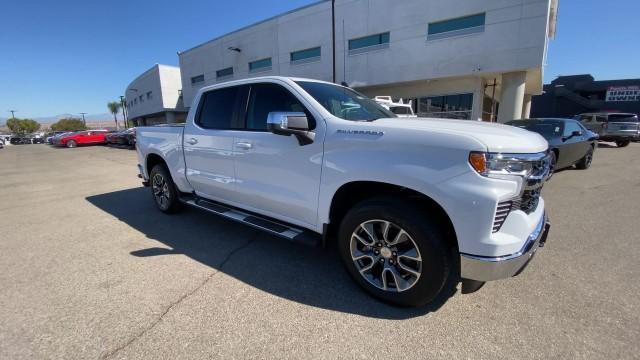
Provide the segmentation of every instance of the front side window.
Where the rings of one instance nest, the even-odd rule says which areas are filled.
[[[247,109],[246,128],[250,130],[267,130],[267,117],[270,112],[305,112],[305,108],[294,95],[282,86],[275,84],[264,83],[251,86],[251,95]]]
[[[448,20],[430,23],[428,26],[428,33],[427,40],[435,40],[450,37],[470,34],[474,33],[483,32],[485,27],[486,14],[482,13]]]
[[[236,104],[240,87],[230,87],[217,90],[210,91],[204,94],[197,118],[197,124],[202,127],[208,129],[228,129],[232,128]]]
[[[348,88],[325,83],[306,81],[295,82],[300,86],[328,111],[333,115],[344,120],[361,121],[371,121],[382,118],[393,118],[397,116],[371,99]]]
[[[265,59],[254,61],[249,63],[249,72],[267,71],[271,69],[272,67],[272,60],[271,58],[267,58]]]
[[[583,132],[583,128],[576,122],[571,121],[567,121],[565,127],[563,136],[564,135],[565,137],[570,136],[571,136],[573,132],[577,131],[582,133]]]

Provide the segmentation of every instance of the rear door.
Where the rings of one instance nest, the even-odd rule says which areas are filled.
[[[608,119],[607,134],[612,135],[634,137],[638,132],[638,116],[633,114],[609,114]]]
[[[315,228],[317,221],[317,209],[323,152],[324,124],[319,115],[310,113],[311,107],[298,97],[295,90],[285,83],[266,83],[252,84],[249,99],[246,107],[245,128],[236,136],[234,150],[236,157],[236,166],[238,201],[249,210],[286,221],[297,225]],[[267,117],[270,112],[305,112],[310,123],[315,125],[316,140],[310,144],[301,146],[295,136],[275,135],[267,130]]]
[[[236,86],[212,90],[202,94],[199,104],[193,119],[188,119],[185,126],[183,140],[187,179],[198,195],[214,200],[230,203],[234,201],[236,182],[233,154],[233,146],[238,127],[238,108],[248,90],[246,86]]]

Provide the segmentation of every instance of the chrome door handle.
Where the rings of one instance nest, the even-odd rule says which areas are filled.
[[[187,143],[191,145],[194,145],[198,143],[198,140],[194,138],[191,138],[187,140]]]
[[[252,148],[254,146],[250,143],[246,142],[240,142],[236,143],[236,145],[237,147],[244,150],[248,150]]]

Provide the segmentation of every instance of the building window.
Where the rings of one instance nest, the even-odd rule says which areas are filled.
[[[232,77],[234,73],[233,68],[234,67],[230,67],[228,68],[227,68],[216,71],[216,79],[218,80]]]
[[[428,26],[428,31],[427,40],[434,40],[457,36],[470,34],[484,32],[486,13],[474,15],[464,17],[431,23]]]
[[[152,91],[150,91],[146,93],[147,100],[151,100],[152,98]]]
[[[298,64],[319,61],[321,57],[321,47],[317,47],[309,49],[291,52],[290,57],[291,64]]]
[[[272,59],[270,58],[267,58],[255,61],[249,63],[249,72],[256,72],[267,71],[271,70],[272,66]]]
[[[137,98],[134,98],[134,104],[138,105],[137,104]]]
[[[372,35],[360,38],[349,40],[349,54],[355,54],[375,50],[379,49],[388,48],[390,40],[390,32],[380,33],[381,34]]]
[[[140,103],[144,102],[143,101],[143,95],[140,95],[139,98]]]
[[[444,118],[470,120],[473,103],[473,93],[467,93],[465,94],[460,94],[440,96],[433,96],[418,98],[418,115],[421,117]]]
[[[195,76],[191,78],[191,84],[194,85],[204,82],[205,78],[204,79],[204,74],[196,76]]]

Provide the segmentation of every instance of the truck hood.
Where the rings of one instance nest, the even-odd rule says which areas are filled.
[[[536,153],[546,151],[549,146],[547,141],[543,137],[536,133],[516,127],[508,125],[478,121],[424,118],[386,118],[376,120],[371,123],[378,127],[391,129],[398,128],[419,131],[423,131],[456,134],[471,137],[484,144],[489,152],[518,153]]]

